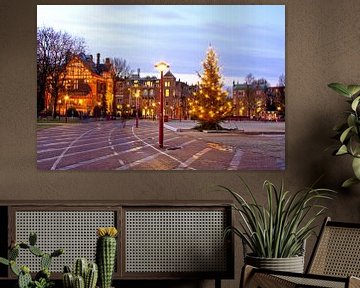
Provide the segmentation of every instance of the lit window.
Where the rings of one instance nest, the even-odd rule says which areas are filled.
[[[170,81],[165,81],[165,87],[170,87]]]
[[[170,93],[170,90],[169,89],[165,89],[165,96],[168,97],[169,97]]]

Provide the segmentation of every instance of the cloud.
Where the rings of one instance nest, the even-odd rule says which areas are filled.
[[[160,60],[165,60],[170,63],[174,73],[178,72],[191,79],[190,75],[202,69],[201,62],[205,56],[207,48],[210,42],[219,54],[220,62],[223,68],[223,72],[226,77],[243,78],[244,73],[252,73],[258,77],[263,77],[267,79],[276,78],[285,71],[285,10],[284,5],[38,5],[37,25],[42,26],[50,26],[57,30],[62,30],[85,39],[88,49],[88,53],[94,54],[99,52],[104,57],[123,57],[135,69],[140,68],[144,71],[153,71],[153,64]]]

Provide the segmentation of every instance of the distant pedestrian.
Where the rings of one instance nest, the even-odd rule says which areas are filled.
[[[123,127],[124,129],[126,126],[126,118],[124,117],[123,116],[121,120]]]

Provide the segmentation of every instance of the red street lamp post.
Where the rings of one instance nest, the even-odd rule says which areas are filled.
[[[67,106],[69,98],[69,96],[67,95],[64,97],[65,101],[65,121],[67,124]]]
[[[61,99],[59,100],[58,101],[59,111],[58,109],[59,113],[58,111],[59,118],[59,121],[61,121],[61,106],[62,102]]]
[[[139,102],[139,95],[137,91],[135,96],[136,104],[136,128],[138,128],[139,122],[139,115],[138,111],[139,109],[139,105],[138,100]]]
[[[161,73],[160,84],[160,99],[159,118],[159,147],[163,149],[164,133],[163,129],[164,123],[164,106],[163,79],[163,72],[170,67],[166,62],[162,61],[161,61],[156,64],[155,63],[155,68]]]

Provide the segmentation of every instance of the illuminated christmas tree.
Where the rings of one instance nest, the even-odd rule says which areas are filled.
[[[198,90],[194,94],[194,99],[189,102],[190,114],[199,121],[199,129],[209,130],[222,129],[222,127],[218,124],[227,116],[229,116],[232,110],[232,103],[227,97],[227,92],[223,90],[223,83],[221,78],[220,69],[218,65],[218,59],[216,53],[211,46],[208,49],[205,60],[203,62],[203,74],[198,76],[201,78]]]

